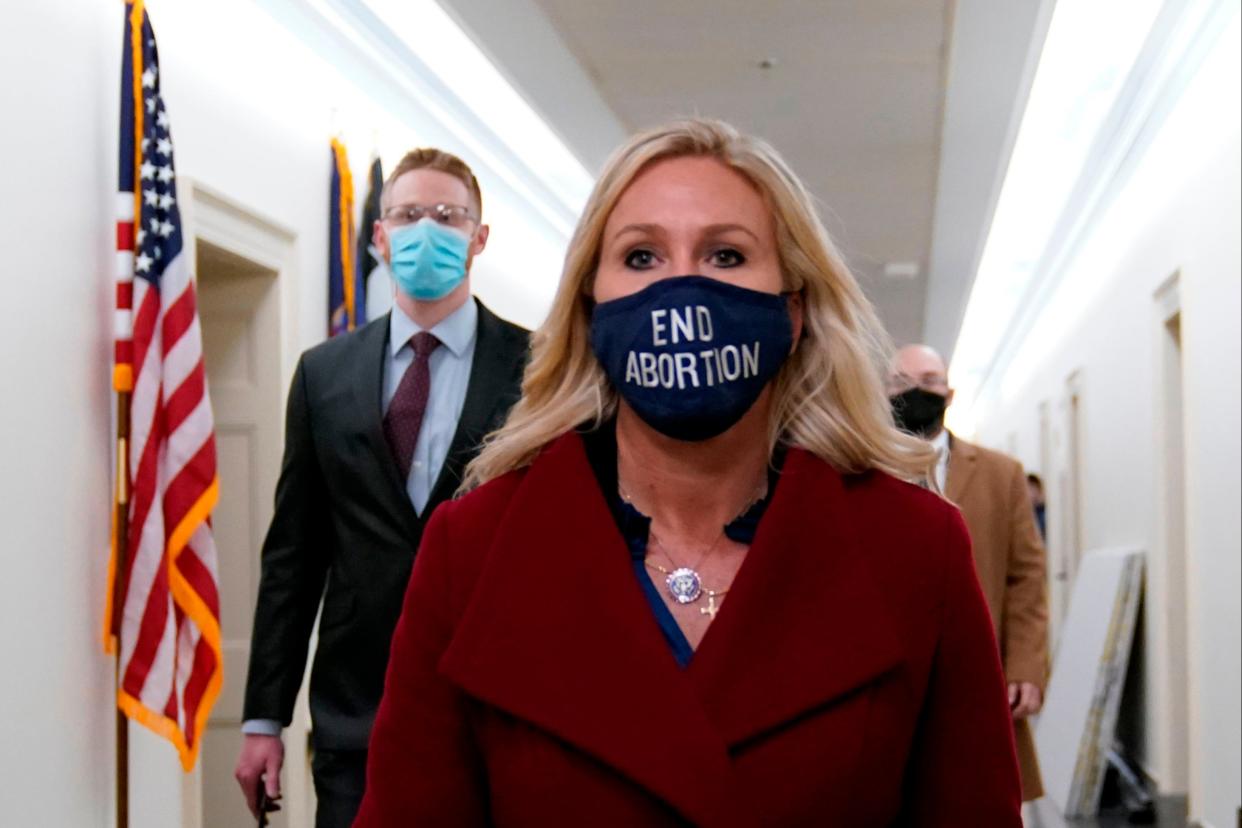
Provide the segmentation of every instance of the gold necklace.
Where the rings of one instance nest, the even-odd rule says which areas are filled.
[[[665,575],[665,584],[673,600],[680,605],[690,604],[699,600],[706,593],[708,597],[708,606],[699,611],[713,618],[718,609],[715,599],[724,595],[728,590],[711,590],[704,587],[702,578],[698,570],[706,559],[719,544],[726,534],[723,528],[720,534],[701,556],[694,567],[680,566],[673,558],[664,544],[653,530],[649,528],[650,537],[658,546],[675,568],[670,571],[648,560],[644,562],[650,567]],[[738,512],[733,521],[744,514],[766,494],[767,484],[766,478],[757,489],[755,494]],[[632,500],[618,480],[618,492],[623,501],[633,506]]]
[[[723,531],[706,551],[702,554],[694,567],[680,566],[672,557],[667,548],[655,533],[649,529],[649,533],[651,538],[675,567],[671,572],[648,560],[644,561],[665,575],[665,584],[670,594],[677,603],[683,605],[696,602],[706,592],[709,596],[709,605],[714,606],[713,591],[705,589],[698,570],[725,535]]]

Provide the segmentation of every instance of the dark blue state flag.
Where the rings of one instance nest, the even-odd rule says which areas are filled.
[[[334,138],[331,142],[332,163],[329,212],[328,288],[329,336],[353,330],[366,318],[359,278],[354,263],[354,248],[355,244],[353,186],[346,150],[342,142]]]

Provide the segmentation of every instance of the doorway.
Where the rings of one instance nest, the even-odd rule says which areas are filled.
[[[1182,318],[1176,274],[1156,292],[1157,310],[1157,434],[1155,458],[1158,526],[1151,567],[1153,603],[1150,625],[1157,662],[1154,674],[1160,677],[1156,693],[1156,721],[1160,722],[1160,787],[1165,794],[1187,792],[1190,778],[1189,720],[1188,605],[1185,475],[1185,429],[1183,385]]]
[[[1067,612],[1083,549],[1083,493],[1082,384],[1080,372],[1076,371],[1067,376],[1055,419],[1049,415],[1046,403],[1040,406],[1042,451],[1049,453],[1048,473],[1044,478],[1047,502],[1045,544],[1049,562],[1050,643],[1054,656],[1059,644],[1059,633]]]
[[[1058,556],[1060,552],[1059,545],[1054,542],[1056,524],[1047,517],[1057,509],[1052,505],[1057,499],[1055,492],[1057,485],[1052,473],[1054,469],[1054,437],[1051,408],[1047,399],[1038,403],[1038,473],[1043,484],[1045,495],[1045,524],[1042,539],[1044,544],[1047,564],[1046,570],[1047,592],[1049,599],[1049,644],[1051,652],[1055,652],[1062,621],[1066,610],[1064,603],[1067,598],[1062,587],[1067,576]]]
[[[1083,518],[1085,514],[1084,501],[1084,476],[1083,461],[1084,443],[1081,372],[1075,371],[1067,377],[1065,388],[1065,425],[1066,441],[1065,488],[1066,496],[1062,507],[1065,519],[1063,523],[1065,558],[1070,594],[1084,553]]]
[[[292,275],[293,235],[195,184],[189,212],[197,279],[197,294],[208,384],[215,420],[220,499],[212,518],[218,557],[224,686],[204,732],[200,764],[187,783],[183,811],[183,828],[195,828],[254,824],[232,774],[242,741],[240,730],[253,617],[260,576],[260,549],[272,515],[272,498],[280,468],[283,438],[285,319],[284,301]],[[309,717],[303,688],[290,727],[284,731],[285,761],[281,776],[284,809],[271,817],[272,828],[303,828],[313,823],[314,801],[307,750]]]
[[[259,551],[270,512],[273,446],[280,450],[278,328],[275,273],[224,249],[200,240],[197,246],[198,297],[209,386],[214,411],[221,494],[213,522],[218,553],[225,687],[209,721],[203,744],[203,825],[244,825],[249,820],[231,771],[241,745],[242,696],[250,646],[250,631],[259,580]],[[286,827],[283,819],[272,826]]]

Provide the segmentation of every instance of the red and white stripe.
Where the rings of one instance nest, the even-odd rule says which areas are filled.
[[[134,193],[119,192],[116,197],[116,240],[115,267],[116,290],[114,320],[114,365],[118,368],[132,365],[134,242]],[[120,387],[114,377],[114,385],[118,391],[130,389]]]

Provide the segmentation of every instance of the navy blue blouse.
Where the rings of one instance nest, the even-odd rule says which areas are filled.
[[[622,499],[618,491],[615,421],[610,421],[597,429],[581,432],[589,462],[619,531],[630,553],[632,567],[664,637],[668,643],[679,666],[688,667],[694,651],[646,570],[646,555],[651,519]],[[725,536],[734,542],[749,545],[753,542],[760,521],[774,492],[784,458],[784,450],[778,447],[769,470],[768,494],[723,528]]]

